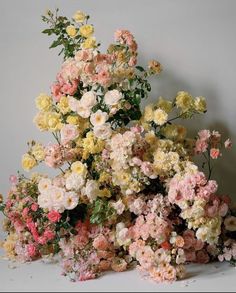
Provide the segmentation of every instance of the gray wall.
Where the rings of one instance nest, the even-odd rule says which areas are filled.
[[[41,92],[49,92],[49,86],[54,81],[56,73],[60,67],[61,59],[57,55],[57,51],[48,50],[50,39],[40,33],[44,27],[39,17],[48,8],[59,7],[63,15],[71,16],[75,10],[80,9],[91,15],[92,22],[95,26],[97,39],[102,42],[104,50],[113,39],[113,32],[118,28],[127,28],[133,32],[139,45],[139,60],[144,66],[149,59],[156,58],[160,60],[164,67],[164,71],[160,78],[152,81],[153,85],[152,100],[160,95],[172,98],[178,90],[188,90],[195,96],[202,95],[207,97],[209,109],[207,116],[195,119],[191,122],[191,132],[195,133],[198,128],[209,127],[222,130],[225,136],[230,136],[236,144],[236,127],[235,102],[236,83],[235,79],[236,57],[236,1],[222,0],[191,0],[135,0],[78,0],[20,0],[0,0],[0,135],[1,139],[0,148],[0,193],[6,193],[9,187],[8,176],[21,169],[21,156],[26,150],[26,141],[32,139],[37,139],[48,143],[52,138],[47,134],[42,134],[36,129],[32,122],[35,113],[34,98]],[[236,156],[235,147],[224,158],[218,162],[214,177],[219,180],[221,192],[229,193],[236,198],[234,178],[235,174]]]

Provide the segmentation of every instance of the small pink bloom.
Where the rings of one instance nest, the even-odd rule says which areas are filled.
[[[232,147],[232,141],[229,139],[227,139],[224,143],[225,148],[228,149]]]
[[[133,56],[132,56],[129,61],[128,64],[128,65],[132,67],[136,65],[137,63],[137,58]]]
[[[57,82],[55,83],[53,83],[51,87],[51,92],[53,96],[55,101],[58,102],[59,102],[62,95],[63,95],[61,91],[61,87],[59,83]]]
[[[210,155],[212,159],[217,159],[220,155],[220,150],[216,148],[212,148],[210,151]]]
[[[58,212],[53,210],[51,211],[47,214],[48,219],[52,222],[55,223],[59,222],[61,218],[61,214]]]
[[[75,139],[78,135],[79,134],[77,126],[68,124],[66,124],[66,126],[65,124],[61,130],[61,138],[62,144],[66,144],[71,141]]]
[[[201,140],[205,140],[206,141],[210,138],[211,134],[209,130],[202,130],[198,132],[198,135]]]
[[[27,219],[28,218],[29,208],[27,207],[25,207],[22,212],[22,215],[24,219]]]
[[[17,177],[18,176],[12,175],[11,175],[9,179],[12,184],[16,184],[18,180]]]
[[[30,257],[32,258],[36,256],[37,252],[36,248],[34,244],[28,244],[26,248],[29,256]]]
[[[43,238],[46,238],[47,241],[49,241],[55,238],[55,233],[49,229],[45,230],[43,234]]]
[[[102,69],[97,75],[96,77],[96,81],[100,84],[105,87],[108,86],[111,81],[111,76],[108,70],[106,69]]]
[[[31,210],[35,212],[37,211],[39,207],[38,204],[34,203],[31,205]]]
[[[96,237],[93,242],[93,246],[95,249],[102,250],[106,250],[108,248],[109,244],[106,238],[104,237],[106,236],[100,235]]]
[[[195,153],[198,154],[206,152],[208,145],[208,144],[205,140],[199,139],[196,141],[195,149]]]

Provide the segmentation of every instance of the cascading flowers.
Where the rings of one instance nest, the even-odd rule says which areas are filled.
[[[158,282],[171,281],[185,277],[185,264],[190,262],[205,263],[218,259],[236,263],[236,212],[229,197],[217,194],[217,182],[211,178],[212,172],[212,162],[221,156],[225,149],[231,148],[231,140],[224,140],[218,131],[200,130],[195,138],[188,137],[186,128],[177,122],[177,119],[187,119],[206,112],[206,103],[203,97],[194,97],[186,91],[179,91],[171,101],[161,97],[155,102],[146,106],[143,112],[140,107],[142,99],[148,98],[151,87],[147,79],[152,75],[157,75],[163,70],[161,65],[156,59],[149,62],[146,69],[137,64],[137,44],[132,34],[127,30],[119,30],[115,32],[115,42],[109,46],[106,53],[100,52],[94,33],[94,26],[89,23],[89,16],[78,10],[71,20],[63,16],[58,16],[58,9],[55,14],[49,10],[42,19],[50,26],[42,32],[57,37],[49,48],[62,47],[60,54],[64,54],[64,61],[52,85],[50,94],[42,93],[36,98],[37,113],[33,121],[41,132],[50,131],[56,142],[45,145],[32,140],[28,144],[29,150],[22,156],[22,166],[27,172],[43,162],[50,168],[58,169],[58,175],[53,178],[43,174],[34,174],[28,179],[24,175],[10,176],[12,185],[5,203],[0,197],[0,208],[5,215],[4,228],[8,235],[3,246],[9,258],[22,261],[31,261],[53,255],[60,255],[64,274],[69,275],[72,280],[86,280],[95,278],[105,271],[111,270],[119,272],[135,266],[145,275]],[[203,165],[208,167],[206,176],[194,162],[197,155],[203,155],[205,161]]]

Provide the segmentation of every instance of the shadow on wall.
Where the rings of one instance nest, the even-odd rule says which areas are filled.
[[[233,148],[230,150],[223,150],[223,157],[213,162],[214,170],[213,168],[212,179],[217,180],[219,186],[218,190],[219,194],[225,194],[229,195],[236,200],[236,184],[234,184],[235,177],[236,155],[235,151],[236,135],[229,132],[227,125],[225,125],[224,121],[220,121],[217,117],[214,117],[214,113],[220,113],[220,103],[218,102],[221,98],[217,92],[217,86],[212,84],[212,85],[208,83],[193,85],[182,80],[169,70],[164,70],[157,79],[151,80],[152,90],[151,98],[149,101],[145,101],[145,104],[156,101],[157,97],[162,96],[168,99],[173,99],[178,91],[183,90],[188,91],[196,96],[201,95],[206,97],[210,118],[209,120],[208,114],[203,115],[199,115],[190,120],[182,120],[180,123],[188,127],[188,135],[192,137],[196,136],[197,132],[202,129],[218,130],[222,134],[223,140],[225,140],[230,137],[233,143]]]

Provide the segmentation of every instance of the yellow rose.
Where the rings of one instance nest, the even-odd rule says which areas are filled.
[[[37,165],[37,163],[34,157],[30,155],[27,153],[23,155],[22,160],[22,166],[24,170],[28,171],[30,170]]]
[[[43,93],[41,93],[36,99],[36,107],[41,111],[49,111],[52,105],[52,98],[49,96]]]
[[[158,140],[154,132],[155,131],[150,131],[146,133],[145,136],[145,141],[152,146],[156,144],[158,141]]]
[[[36,144],[31,148],[31,152],[34,157],[37,161],[43,161],[45,157],[44,147],[40,144],[36,143],[38,144]]]
[[[46,117],[47,124],[48,126],[48,130],[53,131],[57,131],[61,129],[62,127],[61,118],[60,120],[60,115],[58,113],[54,112],[50,112]]]
[[[153,105],[151,104],[149,105],[147,105],[144,110],[144,121],[151,122],[153,119],[153,107],[152,109]]]
[[[68,124],[77,125],[79,124],[79,117],[78,116],[74,116],[70,115],[71,116],[68,116],[66,121]]]
[[[159,108],[160,109],[156,109],[153,114],[153,121],[158,125],[162,125],[166,123],[168,119],[168,114],[163,110]]]
[[[68,35],[72,38],[74,38],[76,36],[77,32],[76,28],[74,27],[76,26],[70,25],[66,27],[66,31]]]
[[[177,107],[182,109],[182,112],[185,112],[189,110],[193,107],[193,102],[194,102],[192,97],[189,93],[184,91],[181,91],[177,93],[176,100],[176,105]]]
[[[47,117],[47,112],[38,112],[34,118],[33,121],[39,129],[40,131],[44,131],[48,130]]]
[[[170,113],[172,109],[172,102],[164,99],[161,97],[159,97],[159,101],[157,103],[157,107],[162,109],[163,110],[167,113]]]
[[[73,20],[74,18],[75,22],[80,23],[84,22],[84,21],[86,18],[87,17],[86,14],[79,10],[77,11],[76,11],[73,17]]]
[[[196,97],[194,102],[194,106],[195,110],[202,113],[206,112],[207,109],[207,105],[204,97]]]
[[[172,124],[171,125],[167,125],[162,129],[162,133],[166,138],[174,140],[178,135],[178,130],[176,125]]]
[[[59,103],[58,102],[57,106],[62,114],[67,114],[70,110],[68,99],[68,97],[64,96],[62,96]]]
[[[82,48],[86,49],[95,48],[96,48],[97,44],[96,46],[96,38],[92,37],[90,37],[86,39],[82,44]]]
[[[91,37],[94,32],[94,29],[92,25],[84,25],[79,28],[79,32],[82,37],[87,38]]]
[[[72,173],[73,172],[74,172],[80,175],[81,175],[85,176],[87,173],[87,168],[82,162],[78,161],[74,162],[71,166]]]

